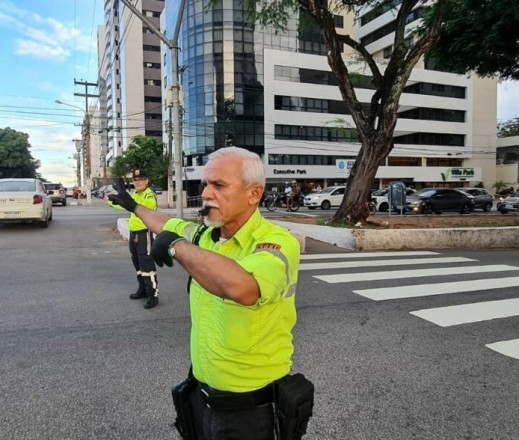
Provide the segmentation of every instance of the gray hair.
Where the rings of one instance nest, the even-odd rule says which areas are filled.
[[[263,164],[258,154],[242,148],[236,147],[224,147],[226,148],[221,148],[211,153],[208,157],[208,161],[224,157],[237,157],[242,159],[242,174],[241,178],[243,183],[246,187],[253,185],[258,184],[264,187],[265,185],[265,173]]]

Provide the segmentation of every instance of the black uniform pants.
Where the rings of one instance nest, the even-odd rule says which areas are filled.
[[[153,241],[152,233],[146,229],[147,230],[134,231],[130,231],[129,248],[131,254],[131,258],[137,274],[137,279],[139,283],[139,292],[144,294],[145,293],[149,296],[158,296],[156,268],[155,263],[151,255],[151,248]]]
[[[197,385],[195,389],[190,395],[189,399],[193,409],[194,423],[198,440],[275,440],[273,403],[268,403],[249,409],[217,411],[208,406],[200,385]]]

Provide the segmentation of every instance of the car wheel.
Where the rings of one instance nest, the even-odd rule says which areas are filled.
[[[51,213],[48,220],[50,223],[53,219],[53,214],[51,211]]]
[[[322,210],[329,210],[331,206],[330,202],[326,200],[322,202],[321,207]]]
[[[508,210],[502,208],[498,210],[503,214],[507,214],[508,212]]]
[[[460,214],[470,214],[472,210],[470,205],[468,204],[464,204],[466,205],[463,205],[460,211]]]
[[[491,208],[492,208],[492,204],[490,203],[486,203],[488,204],[485,204],[483,208],[484,212],[490,212]]]
[[[382,212],[387,212],[389,208],[389,204],[387,203],[381,203],[378,208],[379,211]]]
[[[40,227],[43,228],[48,228],[49,224],[49,219],[45,219],[47,220],[40,222]]]
[[[62,202],[62,206],[66,206],[67,204],[67,202],[65,198]]]
[[[423,213],[427,215],[429,215],[433,213],[433,206],[429,203],[428,203],[424,206],[423,211]]]

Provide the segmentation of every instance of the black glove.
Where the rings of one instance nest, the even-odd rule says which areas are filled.
[[[114,188],[117,192],[117,194],[112,194],[107,197],[114,205],[119,205],[128,211],[133,213],[138,205],[128,192],[126,190],[126,186],[123,179],[120,177],[114,185]]]
[[[158,266],[163,267],[163,263],[164,264],[169,267],[173,267],[173,259],[170,252],[170,248],[180,241],[184,240],[186,239],[173,232],[168,231],[164,231],[157,235],[153,243],[151,250],[151,254],[154,260]]]

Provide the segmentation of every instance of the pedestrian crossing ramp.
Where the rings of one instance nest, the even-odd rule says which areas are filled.
[[[378,252],[301,255],[300,271],[341,271],[341,273],[327,273],[311,275],[315,278],[327,283],[344,285],[365,282],[391,280],[391,286],[350,290],[356,294],[374,301],[385,301],[461,293],[468,294],[476,292],[495,291],[499,289],[519,287],[519,266],[504,264],[483,264],[478,260],[461,256],[452,256],[430,251],[401,251],[397,252]],[[511,298],[452,305],[411,311],[412,315],[442,327],[448,327],[466,324],[519,316],[519,298]],[[519,360],[519,338],[489,343],[485,346],[504,355]],[[469,278],[476,275],[478,279],[469,279],[457,281],[441,281],[449,276]],[[414,283],[414,279],[420,279],[420,283]]]

